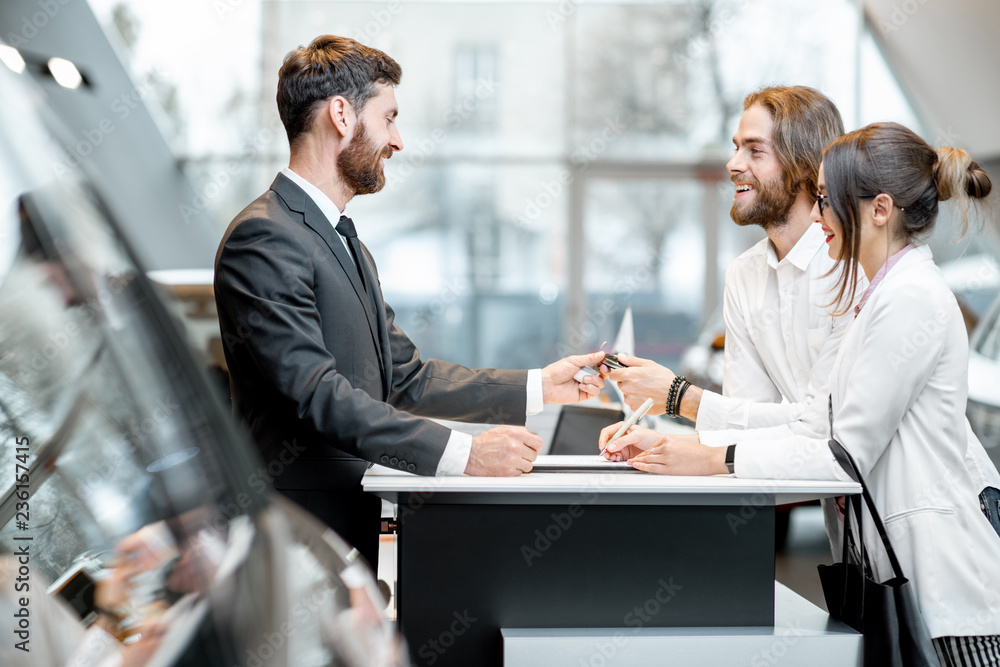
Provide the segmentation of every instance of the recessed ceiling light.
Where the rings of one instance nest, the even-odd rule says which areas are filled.
[[[23,58],[17,49],[5,44],[0,44],[0,60],[10,69],[16,73],[20,74],[24,71],[26,64]]]
[[[67,60],[60,58],[54,57],[49,59],[47,64],[50,72],[53,77],[58,84],[66,88],[75,89],[79,87],[83,80],[82,76],[79,71],[73,63]]]

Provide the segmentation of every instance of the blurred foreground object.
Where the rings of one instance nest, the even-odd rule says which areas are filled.
[[[0,66],[0,293],[0,614],[24,632],[0,643],[0,665],[247,665],[388,666],[404,664],[401,642],[379,611],[384,605],[370,572],[335,534],[271,492],[269,471],[283,462],[262,460],[232,422],[217,389],[183,339],[176,322],[123,239],[84,163],[72,170],[52,168],[70,145],[45,106],[45,89]]]

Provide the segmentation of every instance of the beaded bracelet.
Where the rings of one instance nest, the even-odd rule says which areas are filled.
[[[678,416],[677,410],[679,406],[677,401],[678,391],[683,383],[687,381],[685,377],[677,375],[673,380],[670,387],[664,413],[669,417],[674,417]]]

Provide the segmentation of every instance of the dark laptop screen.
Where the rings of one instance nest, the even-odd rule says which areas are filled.
[[[623,420],[625,414],[620,410],[574,406],[564,406],[558,419],[549,453],[553,455],[595,455],[599,453],[598,440],[601,430],[607,426]]]

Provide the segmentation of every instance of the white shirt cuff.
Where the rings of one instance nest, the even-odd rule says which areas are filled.
[[[777,440],[769,439],[740,442],[736,448],[735,459],[735,475],[742,478],[771,479],[833,480],[850,481],[847,475],[836,461],[825,439],[793,436]]]
[[[542,375],[541,369],[532,369],[528,371],[526,387],[526,416],[530,416],[542,412],[544,405],[543,398]]]
[[[721,429],[723,430],[699,431],[698,435],[700,442],[704,445],[716,447],[727,446],[737,441],[741,432],[731,429]]]
[[[468,463],[471,451],[473,435],[452,430],[450,437],[435,473],[436,476],[455,476],[464,474]]]
[[[473,437],[468,434],[453,430],[437,468],[435,476],[464,475],[470,457]],[[527,374],[526,391],[526,416],[531,416],[540,412],[544,409],[541,369],[530,369]]]
[[[724,429],[698,432],[700,443],[711,446],[719,446],[742,442],[750,442],[758,440],[775,440],[793,435],[792,431],[787,424],[778,426],[766,427],[748,430],[734,429]]]
[[[736,428],[743,429],[747,428],[749,417],[749,401],[740,401],[725,397],[715,392],[704,391],[701,397],[698,412],[696,418],[696,430],[701,431]]]
[[[724,408],[719,404],[721,396],[714,392],[708,390],[704,390],[701,397],[696,420],[695,427],[697,431],[709,431],[725,429],[728,426],[722,414]]]

